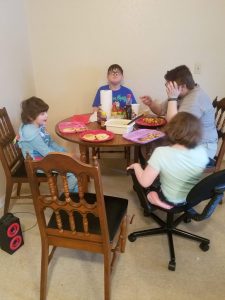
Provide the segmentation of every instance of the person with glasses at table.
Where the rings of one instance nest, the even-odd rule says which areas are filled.
[[[128,94],[131,101],[131,104],[135,104],[136,100],[131,90],[128,88],[122,85],[123,78],[123,70],[121,66],[117,64],[113,64],[108,68],[107,75],[108,84],[100,87],[97,92],[94,100],[92,105],[93,109],[93,111],[97,111],[99,106],[101,105],[100,98],[100,91],[103,90],[112,90],[112,104],[116,106],[117,110],[122,110],[125,108]]]
[[[187,112],[192,114],[199,118],[201,122],[203,130],[203,135],[201,140],[201,144],[206,148],[209,158],[213,159],[216,153],[217,148],[218,138],[217,132],[215,124],[215,115],[213,106],[212,102],[207,94],[201,89],[199,85],[195,83],[192,74],[187,66],[181,65],[167,72],[164,77],[166,81],[166,90],[168,97],[167,101],[160,103],[154,100],[149,96],[144,96],[140,97],[143,103],[149,107],[154,114],[161,115],[165,115],[168,122],[179,112]]]

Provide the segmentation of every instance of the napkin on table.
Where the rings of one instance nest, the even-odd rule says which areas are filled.
[[[108,121],[111,117],[112,103],[112,90],[101,90],[100,93],[100,98],[102,111],[106,112],[107,118]]]
[[[89,119],[91,114],[89,113],[90,114],[86,114],[76,115],[72,116],[70,121],[76,122],[80,122],[85,124],[89,123]]]

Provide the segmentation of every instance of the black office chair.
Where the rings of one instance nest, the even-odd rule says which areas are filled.
[[[169,210],[150,204],[146,196],[146,190],[138,182],[133,170],[129,170],[132,176],[134,187],[144,211],[144,215],[152,217],[160,226],[160,227],[133,232],[128,237],[129,241],[134,242],[137,237],[160,234],[167,234],[170,253],[170,260],[168,265],[168,269],[174,271],[176,267],[175,254],[173,240],[173,234],[200,242],[199,248],[203,251],[208,251],[210,240],[182,230],[176,227],[183,221],[188,222],[192,219],[196,221],[200,221],[210,217],[216,207],[223,197],[225,189],[225,170],[219,171],[208,176],[203,179],[193,187],[187,196],[185,205],[175,207]],[[197,206],[200,202],[208,200],[204,208],[200,214],[193,208]],[[165,211],[166,215],[166,221],[164,221],[155,214],[155,210]],[[180,216],[175,217],[178,213]]]

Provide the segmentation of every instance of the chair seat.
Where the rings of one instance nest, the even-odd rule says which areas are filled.
[[[109,233],[110,242],[112,242],[118,230],[122,220],[126,213],[127,208],[128,204],[128,200],[126,199],[110,196],[104,196],[106,213],[107,220]],[[88,214],[87,216],[89,227],[89,232],[92,234],[100,234],[100,228],[99,219],[92,214]],[[76,231],[80,232],[84,232],[82,218],[78,212],[74,211],[74,218],[76,227]],[[62,219],[63,227],[64,230],[70,230],[69,220],[69,216],[64,210],[60,210],[59,212]],[[85,193],[84,197],[89,204],[93,204],[96,200],[96,194],[90,193]],[[49,221],[48,226],[50,228],[57,228],[55,213],[53,213]],[[69,195],[74,202],[78,202],[78,194],[72,193]],[[60,197],[60,200],[63,201],[65,200],[65,196],[63,193]]]
[[[14,178],[27,178],[27,174],[24,162],[16,171],[12,176]],[[39,173],[38,171],[37,176],[37,177],[44,178],[46,178],[46,175],[43,173]]]

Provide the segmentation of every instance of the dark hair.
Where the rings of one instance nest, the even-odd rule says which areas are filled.
[[[120,72],[123,76],[123,70],[121,66],[117,64],[112,64],[114,65],[111,65],[108,69],[107,75],[108,74],[113,71],[117,70],[120,71]]]
[[[22,110],[21,115],[21,119],[24,124],[28,124],[35,120],[38,115],[43,112],[47,112],[49,108],[48,104],[47,104],[41,99],[33,96],[33,97],[30,98],[23,101],[22,100],[21,107]]]
[[[202,128],[200,119],[199,119],[193,115],[187,112],[178,112],[165,127],[164,130],[170,143],[173,145],[175,144],[179,144],[184,146],[190,149],[196,147],[199,143],[201,139],[202,135]]]
[[[176,81],[177,85],[186,84],[186,87],[190,90],[194,88],[195,84],[192,74],[187,66],[183,65],[181,65],[167,72],[164,77],[167,81]]]

